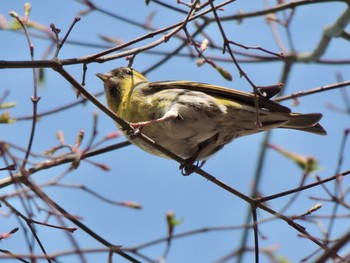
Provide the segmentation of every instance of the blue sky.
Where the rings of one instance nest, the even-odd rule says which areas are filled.
[[[112,170],[105,172],[85,162],[63,179],[62,183],[74,185],[84,185],[113,200],[129,200],[140,203],[144,209],[137,210],[109,205],[77,189],[69,189],[62,187],[47,187],[43,188],[48,195],[71,213],[82,217],[84,223],[111,242],[128,247],[166,236],[167,232],[165,214],[172,210],[183,223],[177,227],[175,233],[206,227],[239,226],[243,224],[248,207],[246,203],[195,174],[187,177],[181,176],[177,162],[149,155],[133,145],[123,149],[92,158],[91,160],[107,164]],[[329,109],[328,104],[344,107],[340,91],[335,90],[301,99],[301,105],[291,108],[297,112],[321,112],[324,116],[321,122],[329,134],[325,137],[288,130],[279,130],[272,133],[271,142],[293,152],[316,157],[323,168],[312,176],[328,177],[335,173],[343,130],[349,127],[349,116]],[[88,104],[39,120],[33,148],[35,152],[40,153],[58,144],[55,134],[59,130],[63,131],[67,143],[73,144],[79,131],[84,130],[86,135],[83,144],[88,142],[92,132],[92,116],[95,111],[99,113],[98,139],[116,130],[114,123],[93,105]],[[239,139],[227,146],[208,161],[203,169],[247,195],[250,191],[263,134],[259,134]],[[213,262],[228,254],[239,245],[242,229],[204,233],[173,241],[167,262]],[[345,5],[338,3],[311,5],[297,11],[291,26],[295,47],[298,52],[311,52],[320,38],[324,27],[334,22],[345,9]],[[241,78],[233,64],[219,63],[233,74],[233,82],[228,82],[209,66],[197,67],[194,60],[186,58],[174,58],[146,76],[152,81],[173,79],[201,81],[247,91],[251,90],[249,84]],[[69,39],[107,45],[97,36],[102,35],[114,37],[127,41],[147,32],[96,12],[83,17],[73,30]],[[260,230],[268,239],[260,239],[260,247],[278,247],[278,253],[295,263],[318,248],[311,242],[298,237],[296,231],[280,220],[275,219],[260,225]],[[263,195],[273,194],[297,187],[302,173],[295,164],[272,150],[268,150],[260,190]],[[311,64],[297,64],[291,71],[289,81],[284,88],[286,94],[330,84],[337,82],[335,73],[341,73],[345,81],[349,78],[349,65],[328,66]],[[32,113],[31,97],[33,92],[32,73],[30,69],[8,69],[0,71],[0,96],[5,89],[10,91],[7,101],[16,101],[17,105],[10,114],[18,118]],[[37,1],[32,1],[31,19],[47,26],[53,23],[65,33],[78,12],[86,8],[74,1]],[[146,7],[142,1],[132,4],[128,1],[99,1],[99,5],[115,13],[144,23],[148,14],[155,10],[153,26],[164,27],[184,19],[183,15],[171,13],[155,4]],[[241,26],[234,22],[224,23],[224,27],[230,38],[239,43],[254,46],[258,45],[275,52],[280,51],[271,35],[271,30],[262,18],[244,20]],[[54,71],[46,70],[45,84],[39,88],[40,101],[37,109],[42,112],[76,100],[75,94],[69,84]],[[25,38],[20,34],[1,30],[0,60],[29,60],[29,54]],[[242,64],[243,69],[257,85],[271,85],[279,82],[283,63]],[[20,145],[27,145],[31,123],[27,120],[10,125],[1,125],[0,139]],[[104,72],[116,67],[128,65],[126,60],[121,59],[100,64],[94,63],[88,65],[86,88],[92,93],[102,91],[102,83],[94,74]],[[37,226],[40,237],[50,253],[71,248],[66,235],[58,230]],[[311,196],[328,197],[319,186],[301,193],[296,202],[285,214],[289,215],[302,214],[318,202],[309,198]],[[99,52],[102,48],[84,47],[66,44],[61,50],[59,59],[80,57]],[[341,39],[334,39],[323,58],[349,59],[348,43]],[[222,15],[236,13],[240,10],[247,12],[262,9],[261,1],[237,1],[224,10]],[[18,247],[23,241],[23,230],[1,243],[2,248],[15,252],[27,252],[26,247]],[[25,1],[2,0],[0,12],[7,20],[11,20],[8,11],[15,10],[21,15]],[[35,174],[32,179],[39,183],[44,183],[67,170],[70,166],[66,165]],[[136,57],[133,67],[142,72],[159,60],[159,55],[140,55]],[[79,229],[73,235],[83,248],[101,247]],[[141,251],[152,259],[161,257],[166,243],[162,243]],[[33,38],[36,59],[41,59],[50,42]],[[13,214],[10,218],[0,218],[2,233],[19,225]],[[221,37],[216,26],[212,25],[206,31],[217,45],[221,45]],[[82,65],[65,67],[76,79],[81,80]],[[166,51],[179,45],[179,41],[175,39],[157,47],[157,51]],[[268,203],[272,208],[277,210],[287,203],[290,197],[285,197]],[[316,237],[321,237],[320,230],[312,224],[298,220]],[[338,220],[334,237],[348,230],[344,220]],[[88,255],[89,262],[106,262],[106,254]],[[323,215],[331,213],[332,205],[326,202],[318,214]],[[77,258],[63,257],[60,262],[74,262]],[[244,262],[252,262],[253,254],[248,252]],[[259,219],[271,218],[266,213],[259,211]],[[21,210],[20,201],[12,199],[12,204]],[[345,158],[342,170],[347,170],[350,161]],[[156,37],[138,44],[134,47],[155,41]],[[12,193],[11,187],[2,189],[2,193]],[[41,212],[36,220],[44,220],[45,214]],[[253,247],[253,237],[251,233],[248,246]],[[283,30],[279,27],[282,39],[286,40]],[[220,53],[208,50],[209,54],[221,55]],[[119,257],[115,255],[115,262],[123,262]],[[344,188],[348,183],[348,178],[344,178]],[[307,182],[315,181],[314,177],[309,177]],[[114,142],[125,140],[122,136]],[[290,101],[285,101],[285,105],[290,106]],[[2,173],[1,179],[9,175]],[[201,35],[197,41],[205,39]],[[252,50],[252,54],[262,54]],[[189,30],[194,31],[191,24]]]

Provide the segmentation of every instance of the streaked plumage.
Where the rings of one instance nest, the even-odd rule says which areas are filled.
[[[275,128],[289,128],[323,135],[327,133],[318,122],[323,115],[317,113],[305,114],[291,113],[290,109],[273,101],[268,97],[258,96],[259,104],[259,116],[262,126],[259,130],[256,125],[255,94],[248,93],[208,84],[186,81],[168,81],[150,82],[141,74],[130,68],[118,68],[106,73],[97,75],[104,83],[108,107],[124,120],[134,124],[134,127],[142,127],[141,131],[156,142],[174,153],[186,159],[194,160],[205,160],[235,138]],[[135,145],[148,152],[160,156],[165,156],[137,138],[132,140]]]

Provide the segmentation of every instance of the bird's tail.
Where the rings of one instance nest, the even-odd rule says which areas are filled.
[[[321,135],[326,135],[327,133],[323,127],[318,123],[322,117],[322,114],[316,113],[304,114],[294,113],[290,113],[290,118],[288,122],[280,128],[283,128],[294,129],[302,131],[309,132]]]

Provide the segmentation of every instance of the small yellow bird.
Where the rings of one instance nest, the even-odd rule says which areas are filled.
[[[304,114],[294,113],[288,108],[270,100],[280,89],[264,90],[265,95],[258,94],[259,118],[263,127],[257,127],[256,122],[257,118],[255,105],[256,97],[253,93],[248,93],[209,84],[187,81],[168,81],[150,82],[141,74],[132,68],[125,67],[112,70],[106,73],[96,74],[104,83],[108,107],[118,116],[128,122],[135,128],[141,129],[144,134],[166,149],[187,160],[189,164],[199,161],[205,162],[212,155],[236,138],[247,135],[276,128],[289,128],[323,135],[327,133],[319,123],[322,115],[318,113]],[[134,137],[131,142],[147,152],[163,157],[168,157],[141,140]],[[130,136],[124,132],[127,137]]]

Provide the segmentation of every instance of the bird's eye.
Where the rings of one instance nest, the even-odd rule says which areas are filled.
[[[128,69],[126,69],[125,72],[127,75],[132,75],[132,70]]]

